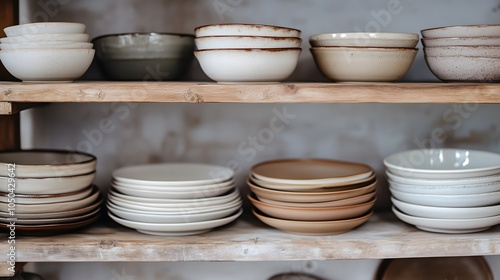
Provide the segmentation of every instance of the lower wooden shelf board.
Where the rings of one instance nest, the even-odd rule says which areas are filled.
[[[392,213],[375,214],[368,223],[348,233],[328,236],[304,236],[289,234],[268,227],[251,216],[240,218],[237,222],[202,235],[183,237],[166,237],[145,235],[106,220],[107,225],[96,225],[75,233],[46,237],[16,237],[16,261],[21,262],[73,262],[132,261],[144,262],[161,261],[228,261],[309,260],[362,259],[408,258],[419,257],[481,255],[491,255],[500,254],[500,227],[496,227],[484,232],[469,234],[435,234],[422,231],[398,221]],[[0,246],[2,252],[8,252],[7,236]]]

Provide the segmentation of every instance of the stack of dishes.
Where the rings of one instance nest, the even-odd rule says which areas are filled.
[[[453,26],[427,29],[421,31],[423,37],[422,42],[424,46],[425,58],[428,66],[435,76],[444,81],[467,82],[496,82],[500,81],[500,25],[466,25],[464,26]]]
[[[471,150],[451,149],[427,149],[406,151],[389,156],[383,161],[386,166],[394,206],[393,211],[398,218],[423,230],[444,233],[462,233],[482,231],[500,223],[500,155],[488,152]]]
[[[248,182],[251,192],[248,197],[255,208],[254,213],[256,217],[267,225],[292,233],[308,235],[323,235],[334,234],[348,231],[368,221],[372,214],[372,209],[376,200],[375,195],[376,179],[373,171],[369,166],[362,164],[323,159],[285,159],[261,163],[253,167]]]
[[[397,81],[403,78],[411,67],[418,51],[416,47],[419,38],[418,34],[402,33],[369,33],[355,32],[353,33],[331,33],[315,35],[311,36],[309,40],[312,47],[310,50],[319,69],[327,78],[336,81],[383,82],[388,82]]]
[[[103,199],[97,187],[92,185],[95,174],[96,158],[91,155],[78,152],[33,150],[6,152],[0,153],[0,230],[9,232],[9,222],[15,222],[17,234],[41,235],[54,234],[80,228],[89,224],[98,219],[101,205]]]
[[[215,24],[195,28],[195,44],[199,50],[194,53],[206,75],[217,82],[226,83],[269,82],[279,82],[289,77],[295,70],[301,50],[300,30],[285,27],[251,24]]]
[[[0,59],[7,70],[15,77],[26,82],[65,82],[72,81],[82,76],[90,66],[94,56],[93,43],[88,43],[89,35],[84,33],[85,25],[80,23],[54,22],[46,22],[18,25],[5,28],[6,38],[0,38]]]
[[[113,174],[112,188],[109,193],[108,200],[109,216],[118,223],[143,233],[155,235],[176,236],[200,234],[211,230],[216,227],[225,225],[233,221],[242,214],[242,201],[238,191],[235,187],[234,172],[230,169],[218,166],[204,164],[182,163],[170,163],[168,164],[159,164],[132,166],[116,170]]]

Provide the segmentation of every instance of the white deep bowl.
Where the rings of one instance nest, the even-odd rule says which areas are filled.
[[[425,56],[426,62],[432,73],[438,78],[444,81],[453,82],[496,82],[500,81],[500,58],[496,57],[475,57],[457,56],[435,57]]]
[[[15,77],[26,82],[61,82],[72,81],[82,76],[87,70],[91,64],[95,53],[94,49],[20,49],[16,50],[4,50],[0,51],[0,59],[7,70]]]
[[[419,35],[410,33],[386,33],[378,32],[380,33],[356,32],[350,33],[329,33],[310,36],[309,41],[312,47],[330,47],[334,46],[341,47],[376,47],[399,48],[415,48],[418,43]]]
[[[61,41],[59,42],[38,42],[16,43],[6,43],[0,44],[0,50],[26,49],[92,49],[93,45],[92,43],[80,42],[71,42]]]
[[[409,70],[419,49],[387,48],[340,47],[313,47],[311,50],[316,64],[321,72],[328,78],[335,81],[339,81],[382,82],[387,82],[396,81],[402,79]]]
[[[438,179],[449,179],[464,178],[495,175],[500,173],[500,155],[495,153],[483,151],[462,149],[421,149],[417,150],[410,150],[394,154],[389,156],[384,159],[384,164],[391,173],[399,176],[415,178]]]
[[[55,42],[60,41],[83,42],[88,42],[89,38],[89,35],[84,33],[70,33],[66,34],[45,34],[23,35],[19,36],[11,37],[0,38],[0,43],[14,43],[35,42]]]
[[[500,174],[490,175],[492,176],[472,177],[462,178],[440,179],[414,178],[409,177],[399,176],[387,171],[386,174],[389,180],[396,183],[403,184],[423,186],[438,186],[461,185],[467,185],[490,184],[500,182]]]
[[[477,57],[496,57],[496,58],[500,57],[500,46],[439,46],[437,47],[428,47],[424,48],[425,55],[432,57],[458,56]]]
[[[290,76],[296,68],[301,50],[300,48],[293,48],[291,49],[223,49],[195,51],[195,55],[206,75],[217,82],[226,83],[246,83],[251,82],[255,83],[264,82],[279,82],[284,80]]]
[[[440,207],[426,206],[408,203],[398,200],[393,197],[392,196],[391,200],[394,206],[402,212],[409,215],[417,217],[427,218],[444,219],[473,219],[490,217],[500,215],[500,205],[489,206],[483,207]]]
[[[463,37],[441,38],[422,38],[422,44],[426,47],[449,46],[500,46],[500,36],[498,37]]]
[[[422,30],[421,33],[424,38],[430,37],[434,38],[453,37],[500,37],[500,25],[492,25],[470,25],[454,26],[440,27]]]
[[[198,50],[211,49],[237,49],[260,48],[260,49],[267,48],[299,48],[302,40],[296,37],[273,37],[251,36],[211,36],[207,37],[201,37],[195,38],[195,43],[198,49]]]
[[[83,23],[63,22],[41,22],[39,23],[31,23],[12,26],[5,28],[4,29],[5,34],[9,37],[24,35],[39,34],[50,34],[73,33],[83,33],[86,27]]]
[[[95,171],[87,174],[81,175],[58,177],[36,178],[15,178],[15,192],[21,194],[51,194],[68,193],[78,191],[90,186],[96,175]],[[0,176],[0,192],[9,192],[9,177]]]
[[[457,195],[477,194],[482,193],[496,192],[500,191],[500,181],[495,182],[491,183],[481,184],[469,184],[461,185],[457,184],[447,185],[431,185],[433,186],[414,184],[403,184],[399,183],[389,180],[389,183],[392,189],[399,191],[420,194]]]
[[[296,29],[284,27],[267,25],[251,24],[215,24],[209,25],[202,26],[195,28],[195,37],[218,36],[261,36],[284,37],[300,37],[301,31]]]
[[[496,192],[476,194],[452,195],[424,194],[411,193],[398,191],[391,187],[390,186],[390,191],[393,197],[401,201],[417,205],[441,207],[480,207],[496,205],[500,203],[500,192]]]

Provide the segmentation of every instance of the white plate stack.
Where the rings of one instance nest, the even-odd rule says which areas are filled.
[[[385,164],[394,206],[393,211],[398,218],[423,230],[442,233],[465,233],[485,230],[500,223],[500,155],[495,153],[481,151],[457,149],[426,149],[406,151],[392,155],[383,160]]]
[[[133,166],[117,169],[113,174],[112,188],[109,193],[108,204],[109,216],[118,223],[146,234],[170,236],[195,235],[203,233],[232,222],[242,214],[242,201],[239,193],[235,186],[234,173],[231,169],[214,165],[190,163],[168,163]]]

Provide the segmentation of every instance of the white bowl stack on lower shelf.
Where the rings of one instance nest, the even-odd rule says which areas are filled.
[[[425,149],[423,150],[411,150],[391,155],[384,160],[392,196],[393,211],[398,218],[423,230],[442,233],[463,233],[483,231],[493,226],[500,224],[500,154],[482,151],[458,149]]]
[[[116,170],[113,174],[112,188],[108,196],[108,213],[111,218],[118,223],[146,234],[170,236],[195,235],[203,233],[232,222],[242,214],[242,201],[239,193],[235,186],[234,173],[231,169],[214,165],[191,163],[167,163],[132,166],[126,167]]]

